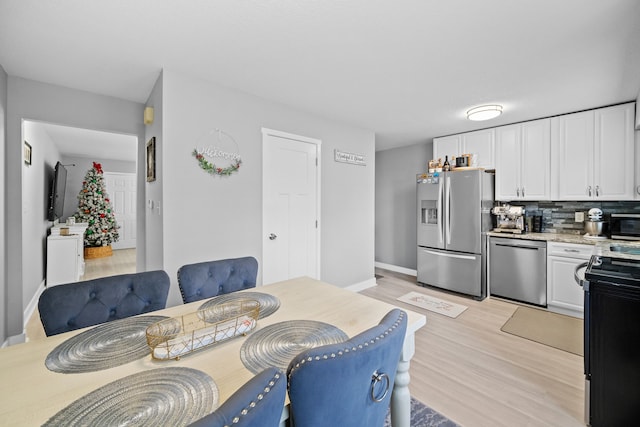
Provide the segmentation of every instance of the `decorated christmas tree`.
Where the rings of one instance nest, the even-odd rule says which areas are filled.
[[[88,223],[84,238],[84,247],[97,247],[106,246],[118,240],[119,236],[117,223],[114,214],[111,202],[106,191],[103,175],[103,171],[99,163],[93,162],[93,167],[87,171],[83,183],[83,187],[78,196],[79,203],[77,212],[75,216],[77,222],[81,222]]]

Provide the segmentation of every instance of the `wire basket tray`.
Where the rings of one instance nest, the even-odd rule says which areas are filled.
[[[247,299],[239,299],[232,302],[216,305],[177,317],[162,320],[148,326],[146,330],[147,343],[151,350],[152,359],[160,360],[179,359],[184,356],[237,336],[245,335],[256,327],[259,314],[260,305],[257,300]]]

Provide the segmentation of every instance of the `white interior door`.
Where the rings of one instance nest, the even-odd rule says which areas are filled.
[[[111,245],[113,249],[136,248],[136,174],[122,173],[115,173],[105,172],[104,176],[106,188],[114,210],[116,220],[119,226],[119,240]]]
[[[320,141],[313,139],[271,130],[263,129],[263,240],[262,283],[267,284],[296,277],[305,276],[319,279],[319,163]]]

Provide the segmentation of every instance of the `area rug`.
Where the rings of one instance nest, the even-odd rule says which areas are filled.
[[[458,427],[458,424],[450,420],[412,397],[411,400],[411,414],[410,427]],[[392,427],[389,413],[385,421],[384,427]]]
[[[576,318],[539,309],[519,306],[509,320],[502,326],[501,330],[508,333],[568,352],[578,355],[583,356],[583,319]]]
[[[457,317],[469,307],[466,306],[449,302],[441,299],[416,292],[411,292],[407,294],[397,298],[397,300],[437,313],[453,318]]]

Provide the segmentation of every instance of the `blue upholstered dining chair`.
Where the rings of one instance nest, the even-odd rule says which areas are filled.
[[[187,303],[237,291],[256,287],[258,263],[254,257],[241,257],[243,258],[227,259],[190,264],[180,267],[177,273],[179,286],[183,301]]]
[[[290,418],[294,427],[314,427],[337,426],[362,427],[383,427],[395,379],[396,371],[403,345],[407,324],[407,314],[399,309],[394,309],[385,315],[378,325],[365,331],[342,343],[320,346],[301,353],[292,360],[287,371],[289,388],[290,410]]]
[[[49,287],[41,294],[38,304],[39,315],[47,336],[53,335],[124,318],[165,308],[170,284],[170,279],[166,272],[158,270],[145,272],[118,275]]]
[[[267,368],[245,384],[220,406],[217,410],[195,422],[189,427],[221,427],[226,426],[249,427],[277,427],[280,422],[281,415],[283,411],[287,385],[286,376],[275,368]]]

